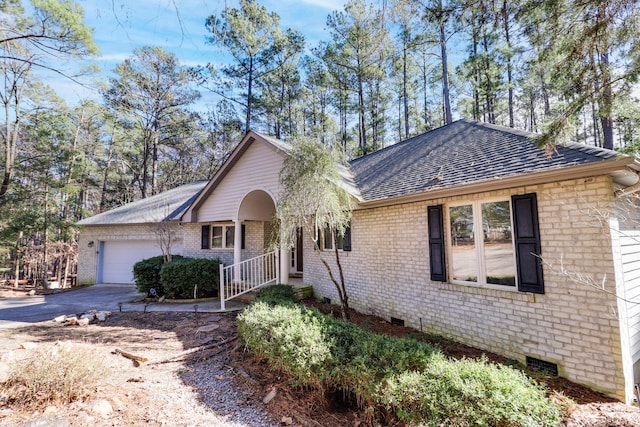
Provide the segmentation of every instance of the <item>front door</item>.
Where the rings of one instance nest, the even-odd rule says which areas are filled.
[[[303,241],[302,228],[299,228],[297,231],[295,246],[292,250],[291,257],[290,274],[294,274],[300,275],[303,271]]]

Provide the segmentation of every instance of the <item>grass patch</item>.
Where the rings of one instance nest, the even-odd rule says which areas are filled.
[[[395,338],[375,334],[350,323],[335,320],[314,309],[292,304],[271,306],[263,302],[255,302],[238,317],[238,332],[249,350],[267,360],[272,367],[288,374],[294,386],[313,387],[330,394],[335,391],[352,397],[359,407],[366,410],[380,420],[388,418],[433,426],[557,426],[566,411],[558,402],[546,397],[546,389],[520,371],[508,366],[492,363],[487,360],[451,359],[432,346],[416,340]]]
[[[97,356],[92,353],[89,347],[65,343],[58,344],[29,351],[28,355],[15,366],[8,380],[0,385],[0,389],[9,402],[28,408],[40,407],[52,403],[68,403],[79,400],[83,400],[92,394],[99,379],[108,372]]]

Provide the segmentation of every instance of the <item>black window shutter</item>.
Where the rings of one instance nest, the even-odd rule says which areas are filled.
[[[241,249],[245,249],[245,243],[246,229],[245,224],[242,224],[241,227]]]
[[[210,247],[210,225],[203,225],[201,229],[201,249],[209,249]]]
[[[351,225],[349,224],[345,229],[343,237],[343,251],[351,251]]]
[[[514,224],[514,233],[518,282],[518,291],[544,294],[544,286],[542,270],[541,247],[538,218],[537,201],[535,192],[529,194],[512,196],[512,200]]]
[[[445,242],[443,222],[443,209],[442,205],[428,206],[428,219],[429,241],[430,269],[430,276],[431,280],[445,282],[446,278],[445,247]]]

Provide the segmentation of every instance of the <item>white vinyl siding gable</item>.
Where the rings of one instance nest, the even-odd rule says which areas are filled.
[[[266,191],[275,197],[280,193],[279,175],[284,159],[284,153],[267,143],[256,140],[232,167],[227,174],[203,203],[198,210],[197,217],[198,222],[228,221],[236,219],[237,210],[242,200],[248,192],[258,189]]]
[[[640,363],[640,232],[636,231],[634,232],[624,231],[620,237],[621,256],[623,273],[625,285],[625,299],[631,302],[627,304],[627,318],[629,323],[631,354],[633,365]]]

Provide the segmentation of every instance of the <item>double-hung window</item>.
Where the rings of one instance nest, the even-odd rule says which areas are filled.
[[[452,283],[468,284],[501,289],[515,289],[528,292],[544,293],[541,260],[541,248],[538,222],[536,193],[521,195],[515,195],[508,199],[490,199],[456,203],[428,207],[429,246],[431,279],[435,281],[447,281],[447,276]]]

